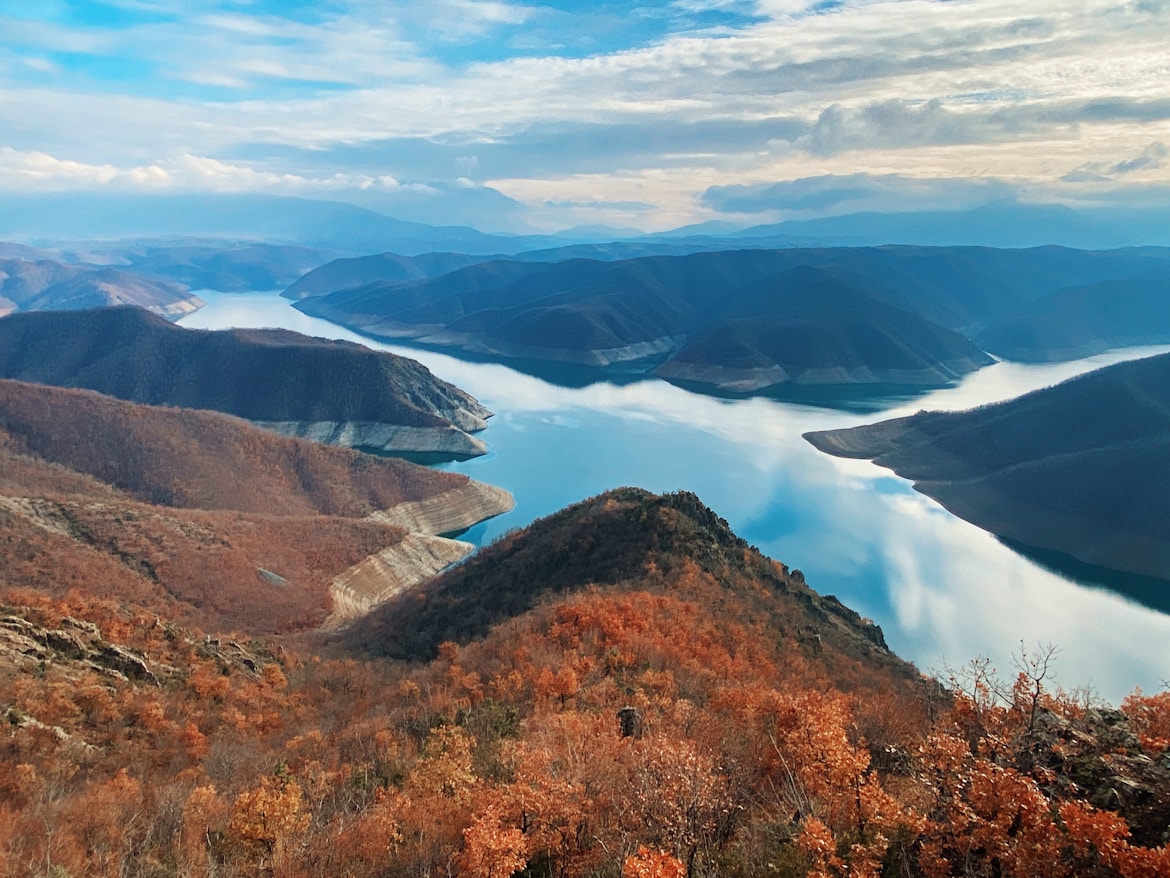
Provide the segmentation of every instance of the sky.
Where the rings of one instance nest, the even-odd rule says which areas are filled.
[[[1005,198],[1086,206],[1170,204],[1170,0],[660,0],[656,2],[460,0],[103,0],[0,0],[0,192],[256,192],[348,201],[404,218],[502,231],[547,231],[591,225],[658,230],[713,220],[749,224],[871,210],[958,209]]]

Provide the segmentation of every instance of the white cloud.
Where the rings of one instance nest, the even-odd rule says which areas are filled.
[[[437,190],[424,184],[404,184],[389,175],[374,176],[338,173],[325,177],[314,177],[258,170],[250,166],[187,154],[154,164],[120,167],[110,164],[95,164],[59,159],[41,152],[16,150],[0,146],[0,182],[11,191],[57,189],[107,189],[116,187],[139,191],[262,192],[327,196],[332,192],[351,190],[437,194]]]
[[[180,99],[149,97],[132,86],[93,88],[58,72],[59,86],[33,91],[0,71],[0,144],[120,168],[160,165],[188,153],[246,165],[235,155],[278,147],[317,150],[410,138],[462,145],[459,155],[479,157],[476,169],[448,157],[451,179],[474,172],[529,203],[664,200],[660,220],[702,218],[698,196],[710,185],[755,184],[853,172],[951,178],[977,176],[1038,182],[1123,172],[1136,143],[1170,142],[1170,115],[1165,110],[1165,46],[1170,43],[1170,19],[1148,4],[1119,5],[1109,0],[1038,0],[1024,10],[1013,0],[968,3],[880,0],[843,3],[825,14],[806,14],[816,3],[767,0],[752,5],[687,0],[674,8],[687,13],[726,9],[769,17],[731,32],[666,35],[641,47],[577,57],[521,57],[467,64],[451,45],[491,46],[499,27],[521,37],[543,12],[514,3],[437,0],[423,8],[415,4],[344,0],[316,24],[250,12],[249,5],[206,4],[207,13],[116,31],[6,21],[0,44],[18,46],[26,65],[66,50],[152,64],[160,82],[194,90]],[[269,161],[254,170],[281,178],[330,177]],[[1154,156],[1133,171],[1145,180],[1170,182],[1170,170]],[[507,170],[491,176],[489,156],[510,154]],[[576,140],[549,138],[560,125],[580,132]],[[677,133],[668,145],[655,143],[655,130]],[[605,138],[622,127],[631,134],[618,143]],[[341,158],[331,172],[356,174]],[[183,13],[183,4],[156,4]]]

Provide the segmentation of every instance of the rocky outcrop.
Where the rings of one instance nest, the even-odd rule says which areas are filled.
[[[66,617],[59,628],[49,628],[36,625],[16,615],[0,616],[0,663],[25,668],[55,661],[73,662],[80,667],[122,680],[144,681],[159,685],[159,678],[145,658],[117,645],[105,642],[97,626]]]
[[[330,591],[334,609],[322,627],[333,630],[365,615],[378,605],[396,595],[409,589],[469,555],[476,548],[470,543],[419,533],[409,533],[399,543],[370,556],[334,579]]]
[[[1170,841],[1170,752],[1165,752],[1156,760],[1145,754],[1125,715],[1115,710],[1093,708],[1074,718],[1069,718],[1041,708],[1032,726],[1019,741],[1015,760],[1017,769],[1047,778],[1046,792],[1055,798],[1086,798],[1094,807],[1119,813],[1130,826],[1133,842],[1154,848]]]
[[[383,453],[441,453],[464,459],[485,454],[487,449],[485,443],[460,429],[452,427],[412,427],[378,422],[296,421],[252,421],[255,426],[287,436],[306,439],[331,445],[370,450]]]
[[[368,518],[381,523],[397,526],[416,533],[435,535],[458,533],[481,521],[509,511],[514,507],[514,497],[504,489],[471,480],[467,485],[456,488],[425,500],[402,503],[386,510],[372,513]]]

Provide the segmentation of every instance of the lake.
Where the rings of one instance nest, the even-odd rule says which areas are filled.
[[[480,545],[571,503],[613,487],[631,485],[657,492],[691,490],[728,521],[735,531],[766,554],[804,572],[814,590],[833,595],[882,626],[891,649],[929,672],[960,666],[977,655],[989,655],[1007,677],[1013,650],[1051,643],[1059,647],[1055,681],[1067,687],[1090,685],[1114,704],[1138,685],[1152,693],[1170,676],[1170,618],[1103,589],[1073,583],[1033,563],[911,489],[909,483],[868,462],[839,460],[817,452],[800,437],[803,432],[857,425],[926,409],[955,410],[1009,398],[1110,363],[1166,351],[1169,347],[1129,349],[1070,363],[1030,366],[1002,362],[975,373],[957,385],[914,398],[885,400],[864,414],[763,398],[727,400],[689,392],[657,379],[566,388],[494,363],[467,362],[441,353],[375,342],[328,322],[302,314],[275,293],[231,294],[197,291],[209,305],[179,322],[192,328],[281,327],[317,336],[348,339],[420,360],[438,376],[470,392],[497,414],[481,437],[491,450],[483,457],[441,466],[510,490],[517,500],[513,512],[476,526],[462,537]]]

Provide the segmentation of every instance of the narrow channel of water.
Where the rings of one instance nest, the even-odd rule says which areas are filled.
[[[969,376],[963,383],[865,415],[762,398],[727,400],[692,393],[655,379],[564,388],[498,364],[466,362],[443,354],[373,342],[330,323],[303,315],[275,294],[199,294],[209,305],[180,322],[189,328],[282,327],[318,336],[348,339],[418,359],[440,377],[472,393],[497,414],[482,436],[491,450],[487,456],[442,466],[510,490],[516,497],[515,511],[472,528],[464,537],[480,544],[583,498],[620,485],[636,485],[656,492],[689,489],[729,521],[734,530],[767,554],[805,572],[809,584],[822,593],[830,593],[882,626],[892,649],[927,670],[960,665],[976,655],[990,655],[1006,673],[1015,647],[1052,643],[1060,647],[1056,681],[1068,687],[1089,684],[1115,703],[1136,685],[1153,692],[1170,676],[1170,618],[1104,590],[1071,583],[1020,555],[911,489],[908,483],[867,462],[838,460],[819,453],[800,438],[805,431],[849,426],[930,409],[960,409],[1008,398],[1107,364],[1170,349],[1131,349],[1070,363],[1036,366],[1000,363]]]

